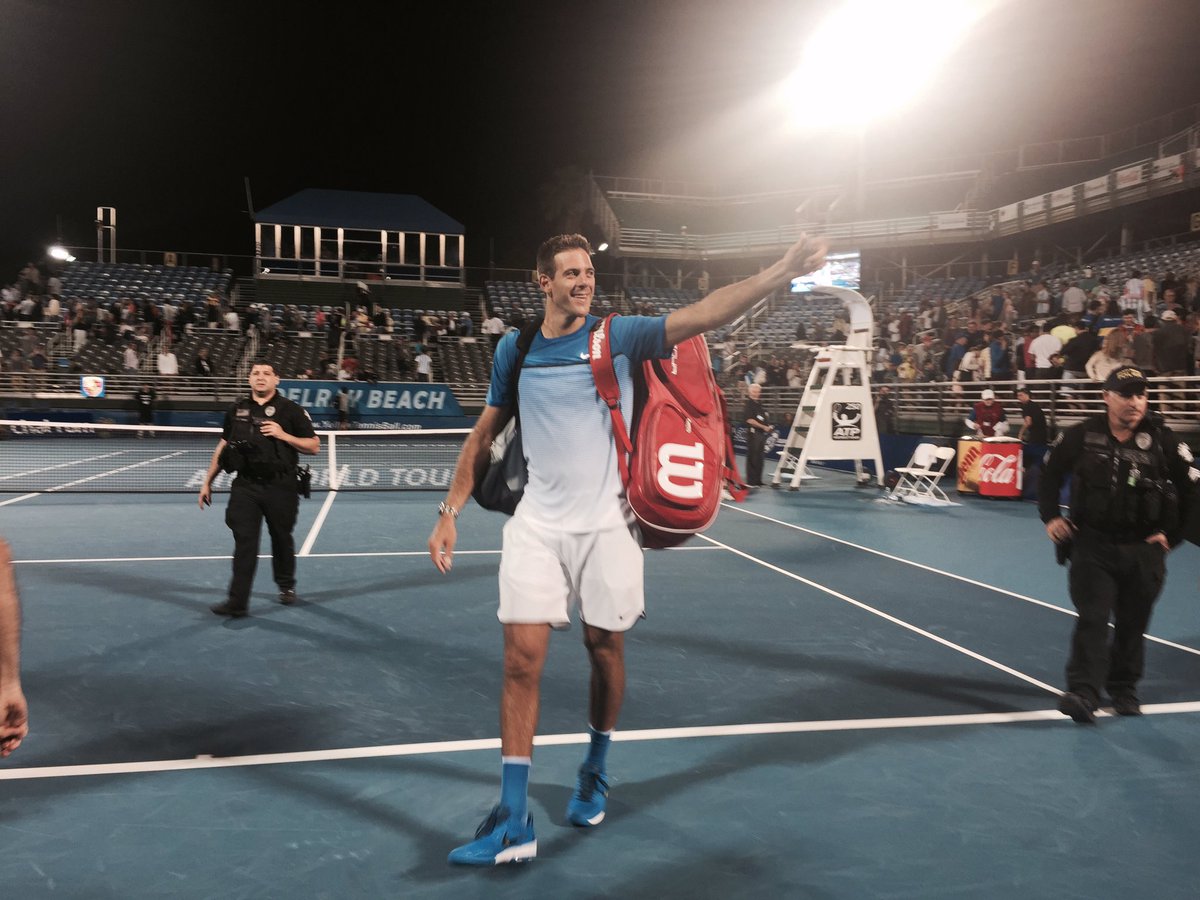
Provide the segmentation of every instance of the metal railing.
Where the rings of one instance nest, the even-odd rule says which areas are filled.
[[[967,384],[944,382],[887,384],[895,400],[898,430],[905,433],[950,436],[961,434],[965,428],[964,420],[985,389],[991,388],[1008,414],[1011,435],[1015,436],[1020,425],[1020,411],[1015,397],[1018,381]],[[1045,413],[1051,435],[1105,409],[1101,386],[1090,380],[1056,380],[1052,381],[1025,381],[1032,399]],[[1150,379],[1151,410],[1162,415],[1167,426],[1180,433],[1200,433],[1200,377]],[[763,389],[762,401],[778,423],[790,423],[800,403],[803,389],[775,387]],[[735,418],[742,399],[740,385],[727,392]],[[877,395],[880,384],[872,384],[873,393]]]

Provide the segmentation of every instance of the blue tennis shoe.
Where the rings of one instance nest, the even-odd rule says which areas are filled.
[[[579,770],[576,787],[567,808],[567,819],[571,824],[582,827],[590,827],[600,824],[605,817],[606,802],[609,791],[609,783],[605,773],[595,767],[584,764]]]
[[[475,840],[454,849],[448,856],[449,864],[487,866],[530,860],[536,857],[537,849],[532,816],[528,815],[523,823],[512,821],[508,807],[496,806],[476,831]]]

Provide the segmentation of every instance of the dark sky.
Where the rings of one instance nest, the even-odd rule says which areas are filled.
[[[250,253],[252,242],[242,178],[249,175],[258,209],[308,186],[418,194],[465,224],[469,265],[486,265],[489,240],[494,238],[498,265],[527,266],[539,239],[552,227],[539,213],[536,188],[564,165],[617,175],[743,179],[783,188],[835,178],[843,146],[830,137],[784,137],[776,113],[760,99],[793,67],[805,37],[834,0],[559,2],[323,3],[317,15],[298,3],[111,0],[0,0],[0,281],[12,280],[19,265],[54,236],[59,215],[67,242],[94,247],[94,207],[118,208],[120,247]],[[1188,0],[1010,0],[990,15],[951,59],[932,94],[903,115],[868,133],[868,156],[915,159],[1110,131],[1200,100],[1200,1]],[[837,102],[839,70],[808,89],[813,103]],[[845,36],[846,67],[893,63],[859,59],[852,33]]]

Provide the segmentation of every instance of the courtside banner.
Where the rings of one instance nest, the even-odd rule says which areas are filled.
[[[280,382],[279,392],[305,409],[313,419],[336,419],[338,392],[344,388],[350,395],[349,416],[354,421],[385,419],[400,423],[407,418],[424,419],[431,417],[463,417],[463,412],[451,389],[446,384],[408,383],[373,383],[350,381],[285,380]]]

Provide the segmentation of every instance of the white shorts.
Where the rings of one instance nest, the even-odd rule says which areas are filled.
[[[581,622],[612,632],[626,632],[644,615],[644,555],[635,529],[624,525],[595,532],[568,533],[546,529],[524,521],[519,510],[504,527],[499,578],[500,597],[498,617],[503,624],[548,624],[557,629],[569,628],[572,608],[577,606]]]

